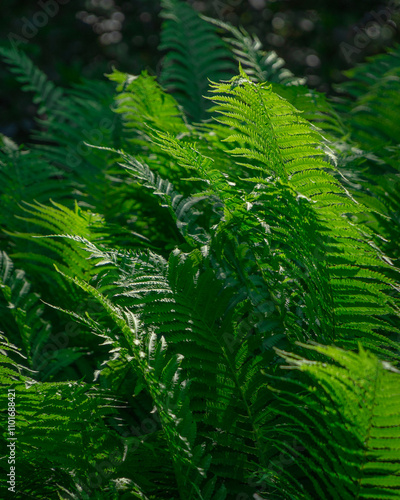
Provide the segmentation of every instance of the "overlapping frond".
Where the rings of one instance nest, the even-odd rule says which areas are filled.
[[[23,450],[18,459],[19,474],[24,478],[24,484],[16,485],[16,494],[37,496],[37,493],[54,496],[61,486],[73,488],[75,484],[90,491],[101,477],[101,482],[109,481],[95,467],[102,460],[105,451],[111,454],[117,451],[122,462],[123,458],[123,446],[115,442],[116,433],[107,427],[104,419],[116,412],[117,400],[107,391],[97,389],[91,385],[75,382],[38,382],[21,372],[27,371],[17,349],[1,335],[0,372],[1,391],[0,400],[3,408],[10,407],[13,418],[5,411],[1,411],[1,425],[2,429],[1,452],[3,457],[11,455],[7,445],[15,444],[17,457],[19,450]],[[9,496],[8,485],[4,480],[0,488],[3,498]],[[6,475],[10,470],[9,464],[2,460],[0,466],[2,474]],[[8,439],[16,435],[16,439]],[[91,481],[96,476],[97,481]]]
[[[190,379],[190,404],[184,412],[193,411],[193,419],[198,423],[197,442],[201,449],[210,450],[208,441],[211,437],[215,443],[210,464],[218,467],[217,475],[223,477],[226,473],[231,479],[230,490],[239,493],[242,488],[248,489],[245,483],[246,469],[253,470],[252,460],[263,460],[264,448],[261,427],[268,415],[268,411],[259,413],[266,405],[268,398],[261,389],[265,383],[261,371],[263,357],[253,355],[261,346],[262,336],[247,337],[247,332],[235,328],[235,310],[232,306],[233,290],[224,286],[197,249],[188,255],[172,252],[168,263],[152,253],[145,255],[105,253],[91,245],[86,246],[94,257],[101,260],[98,265],[105,266],[105,272],[100,272],[97,296],[113,314],[117,323],[125,325],[131,313],[141,324],[137,331],[138,339],[134,340],[127,326],[121,326],[126,332],[126,337],[134,350],[150,334],[165,340],[169,348],[167,360],[178,356],[182,357],[180,363],[186,385]],[[150,391],[158,408],[156,390],[154,386]],[[103,289],[110,302],[98,295]],[[157,373],[152,372],[152,384],[156,384]],[[94,289],[81,284],[88,291],[94,294]],[[171,387],[171,383],[163,383],[163,387]],[[224,432],[214,432],[219,426]],[[228,459],[233,449],[236,453]],[[116,269],[110,271],[112,263]],[[145,371],[144,380],[148,377]]]
[[[127,354],[127,360],[140,376],[141,384],[137,389],[145,388],[152,398],[157,417],[168,445],[169,455],[172,461],[176,486],[175,494],[183,498],[195,499],[200,497],[225,499],[226,490],[221,483],[215,491],[216,482],[213,478],[205,480],[205,473],[210,465],[212,459],[206,455],[207,448],[204,443],[196,443],[197,432],[195,420],[191,412],[189,387],[191,383],[182,372],[181,366],[184,359],[181,354],[168,351],[165,339],[170,337],[170,328],[160,322],[160,312],[154,306],[157,300],[151,299],[148,292],[155,285],[158,290],[160,301],[165,302],[169,291],[161,276],[154,276],[153,283],[149,283],[139,274],[132,277],[131,287],[128,286],[129,272],[141,261],[125,255],[123,259],[124,265],[119,279],[124,279],[123,293],[118,281],[113,288],[103,284],[107,277],[107,270],[112,263],[117,263],[118,255],[104,253],[87,242],[88,250],[95,251],[94,255],[97,259],[102,255],[102,260],[99,264],[106,266],[106,274],[102,279],[98,289],[78,279],[68,278],[96,299],[104,308],[106,315],[113,325],[107,337],[118,346],[123,346]],[[143,310],[143,302],[153,310],[155,317]],[[145,289],[134,289],[135,281],[145,283]],[[116,291],[120,298],[125,300],[113,301]],[[135,296],[139,299],[140,304],[130,298]],[[128,291],[132,287],[135,293]],[[107,295],[101,292],[103,287]]]
[[[82,237],[88,237],[96,241],[104,238],[104,222],[101,217],[89,211],[81,209],[76,203],[73,211],[53,201],[52,206],[46,206],[38,203],[30,204],[25,204],[23,220],[30,225],[31,233],[16,232],[11,234],[15,242],[14,246],[13,259],[19,262],[24,261],[24,267],[32,274],[41,278],[37,282],[47,287],[46,296],[50,289],[53,297],[62,296],[68,290],[67,297],[70,293],[70,300],[76,299],[74,292],[55,270],[54,266],[55,262],[62,271],[70,275],[83,278],[91,275],[92,264],[87,261],[87,254],[71,240],[63,241],[56,237],[62,234],[76,234]]]
[[[399,445],[400,427],[400,395],[399,390],[400,372],[388,364],[381,361],[361,347],[357,353],[326,346],[307,347],[323,355],[323,359],[315,361],[285,352],[280,352],[290,369],[302,373],[293,378],[272,378],[278,401],[270,409],[276,416],[274,434],[268,441],[276,448],[276,454],[271,456],[269,467],[258,478],[276,492],[268,498],[325,499],[349,500],[358,499],[398,499],[400,488],[400,449]],[[287,409],[294,406],[297,410],[293,413]]]
[[[335,167],[327,161],[321,145],[321,137],[300,115],[296,109],[266,86],[252,84],[244,74],[228,83],[213,85],[216,95],[213,99],[218,105],[216,109],[221,115],[220,122],[233,128],[229,140],[242,145],[232,150],[230,154],[254,161],[244,165],[257,172],[258,177],[262,179],[271,174],[282,181],[295,196],[296,200],[304,199],[305,204],[309,204],[319,226],[318,230],[320,241],[321,257],[329,273],[330,292],[333,302],[335,338],[346,345],[356,346],[359,339],[372,349],[379,349],[383,343],[390,349],[391,340],[386,341],[380,333],[397,331],[388,321],[392,314],[398,315],[398,304],[392,293],[396,288],[396,283],[384,273],[391,266],[390,261],[379,251],[373,242],[374,234],[354,223],[356,215],[368,209],[355,201],[334,176],[328,172]],[[266,191],[270,183],[263,181]]]
[[[160,83],[144,71],[139,77],[114,70],[107,81],[83,80],[71,89],[59,91],[20,51],[0,50],[27,90],[34,90],[40,116],[35,145],[23,152],[10,140],[0,135],[0,223],[5,252],[0,252],[0,328],[8,333],[0,342],[0,383],[14,388],[19,400],[19,446],[24,450],[17,473],[38,478],[21,484],[21,495],[82,499],[123,498],[201,500],[351,498],[397,498],[399,487],[399,373],[388,362],[399,362],[399,271],[390,259],[399,252],[387,239],[398,232],[393,226],[400,203],[396,185],[400,155],[397,121],[398,48],[354,71],[346,107],[336,106],[292,75],[274,52],[263,52],[260,41],[240,28],[201,18],[186,1],[162,0],[164,22],[161,49],[167,50]],[[230,80],[232,59],[239,63],[240,75]],[[218,37],[215,26],[229,34],[225,41]],[[279,369],[286,363],[297,371]],[[15,270],[8,254],[23,271]],[[216,81],[207,97],[210,79]],[[6,408],[6,391],[0,398]]]
[[[120,72],[114,69],[113,73],[108,75],[109,79],[118,83],[117,90],[116,106],[115,111],[123,115],[124,123],[127,129],[132,129],[143,134],[149,133],[149,127],[175,134],[181,133],[187,131],[187,127],[185,123],[183,114],[173,96],[164,92],[156,81],[156,78],[148,75],[145,71],[139,76],[129,75]]]
[[[313,89],[300,85],[294,87],[280,84],[273,84],[271,88],[276,93],[287,100],[297,109],[303,112],[302,117],[307,120],[320,129],[322,135],[327,139],[331,141],[343,140],[348,132],[341,117],[334,108],[333,104],[329,101],[325,95]]]
[[[68,365],[76,361],[83,353],[77,349],[72,348],[52,350],[48,352],[47,348],[52,342],[52,325],[49,320],[43,318],[44,305],[40,302],[40,295],[31,291],[31,284],[27,281],[24,271],[15,269],[12,261],[5,252],[0,252],[0,289],[1,293],[0,306],[0,328],[7,333],[8,339],[18,345],[26,358],[26,366],[35,371],[40,380],[45,380],[50,372],[53,376]]]

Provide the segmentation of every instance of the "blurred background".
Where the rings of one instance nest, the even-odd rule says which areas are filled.
[[[158,16],[161,4],[156,0],[45,0],[33,1],[1,0],[0,44],[9,44],[10,39],[23,47],[36,64],[57,84],[67,86],[83,78],[100,78],[114,66],[120,70],[135,74],[146,68],[151,74],[157,74],[163,54],[158,51],[161,22]],[[287,67],[297,76],[306,76],[308,85],[321,91],[331,93],[333,84],[343,80],[342,71],[400,41],[400,0],[390,0],[386,3],[374,1],[324,0],[314,1],[298,0],[197,0],[188,2],[202,14],[229,22],[236,26],[244,26],[246,30],[258,36],[266,50],[275,50],[286,62]],[[34,125],[36,106],[31,103],[31,95],[21,92],[19,85],[1,61],[0,66],[0,132],[13,138],[20,143],[27,142],[29,132]]]

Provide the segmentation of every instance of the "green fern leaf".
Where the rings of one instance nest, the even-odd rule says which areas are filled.
[[[165,19],[161,37],[160,50],[168,50],[163,62],[163,67],[160,80],[162,86],[173,93],[182,105],[192,121],[199,121],[207,117],[206,102],[203,98],[208,89],[208,79],[217,80],[223,80],[232,73],[233,67],[229,57],[229,53],[224,44],[215,33],[213,29],[208,23],[201,19],[191,6],[179,0],[163,0],[161,17]]]
[[[290,445],[279,447],[281,453],[295,456],[291,466],[284,469],[278,460],[271,459],[270,470],[262,478],[283,494],[294,498],[349,499],[382,499],[397,498],[400,490],[399,447],[400,398],[398,390],[400,372],[389,365],[380,361],[361,347],[358,353],[347,352],[333,347],[320,346],[306,347],[324,355],[324,360],[312,361],[293,354],[279,352],[291,368],[299,371],[306,376],[278,381],[275,389],[279,403],[273,409],[279,423],[271,431],[274,436],[270,442],[283,441],[289,438],[291,443],[300,443],[297,451]],[[297,409],[291,413],[284,408],[285,403],[297,405]]]

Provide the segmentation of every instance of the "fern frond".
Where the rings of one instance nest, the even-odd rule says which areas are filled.
[[[86,247],[96,259],[100,258],[97,291],[82,284],[84,288],[94,294],[105,293],[109,298],[108,308],[118,324],[126,318],[128,312],[138,318],[143,331],[138,340],[129,340],[136,344],[150,332],[167,341],[169,355],[184,356],[181,363],[182,370],[190,380],[190,407],[194,412],[193,417],[199,426],[198,435],[203,441],[212,429],[220,428],[225,430],[221,433],[212,433],[212,440],[216,443],[211,464],[219,465],[218,476],[224,477],[232,467],[235,472],[229,489],[239,492],[249,488],[245,484],[244,469],[253,468],[249,464],[254,460],[263,460],[264,450],[261,427],[269,412],[257,416],[257,411],[266,405],[265,394],[260,390],[264,382],[261,372],[263,357],[253,355],[262,343],[262,336],[247,337],[247,333],[234,330],[235,310],[232,306],[235,290],[223,287],[198,250],[186,255],[175,251],[171,254],[168,264],[160,262],[160,257],[150,253],[146,256],[127,253],[103,252],[87,242]],[[240,451],[240,456],[236,453],[234,462],[226,458],[233,450]],[[132,338],[132,333],[126,331],[126,339]],[[109,267],[114,262],[114,271]],[[103,304],[108,303],[99,296]]]
[[[387,331],[391,326],[383,320],[398,314],[398,301],[391,297],[395,282],[384,273],[391,265],[372,242],[371,232],[354,224],[349,218],[349,214],[355,215],[368,210],[356,202],[336,179],[328,173],[335,168],[324,159],[324,152],[320,149],[321,138],[299,114],[297,110],[266,86],[252,84],[244,74],[226,84],[213,84],[217,112],[221,114],[220,122],[232,128],[232,135],[227,139],[244,145],[229,151],[233,155],[252,160],[257,165],[246,163],[246,167],[259,170],[261,176],[272,175],[286,185],[297,200],[301,197],[310,207],[320,226],[318,231],[322,237],[322,251],[330,277],[331,296],[334,301],[335,321],[334,329],[336,338],[354,346],[354,335],[361,335],[369,348],[376,349],[384,340],[378,332],[375,320]],[[375,319],[369,322],[356,323],[366,314]],[[356,265],[361,273],[358,277],[351,274],[351,268]],[[267,191],[270,182],[262,180]],[[395,344],[388,339],[388,344],[395,348]]]
[[[38,115],[46,113],[51,114],[56,109],[64,105],[64,98],[63,91],[47,78],[47,76],[33,64],[30,58],[22,51],[18,50],[14,47],[11,48],[5,47],[0,47],[0,55],[5,62],[10,65],[10,71],[16,75],[16,80],[24,84],[22,89],[26,91],[34,91],[34,95],[33,102],[39,106],[38,111]]]
[[[243,27],[237,28],[226,22],[216,19],[204,17],[206,21],[227,32],[230,36],[223,38],[229,44],[236,59],[242,66],[248,76],[255,82],[261,83],[266,81],[278,83],[289,86],[292,85],[303,85],[306,79],[295,77],[291,71],[284,67],[285,61],[277,55],[275,51],[267,51],[262,50],[262,44],[257,35],[250,35]]]
[[[30,292],[30,285],[25,278],[25,273],[20,270],[15,270],[12,261],[5,252],[0,252],[0,286],[2,297],[0,301],[0,308],[3,310],[1,316],[1,328],[8,333],[8,338],[19,344],[19,346],[24,352],[27,357],[27,363],[31,369],[35,370],[39,367],[37,362],[43,348],[48,340],[51,333],[51,323],[42,318],[43,306],[40,304],[38,295]],[[8,315],[12,317],[14,321],[14,325],[7,324]]]
[[[1,392],[0,399],[3,409],[7,407],[11,390],[15,407],[15,421],[16,449],[23,450],[18,462],[21,476],[25,478],[24,482],[16,486],[17,494],[23,496],[54,495],[61,485],[72,488],[75,483],[79,483],[87,489],[95,483],[90,483],[90,478],[98,475],[95,465],[103,459],[105,451],[110,454],[120,447],[115,442],[116,433],[107,428],[104,420],[116,412],[116,401],[109,391],[99,390],[90,385],[74,382],[37,382],[28,376],[21,374],[21,370],[11,357],[20,352],[1,338],[2,342],[0,379],[1,386],[8,389]],[[2,411],[1,416],[2,431],[1,452],[3,456],[10,455],[6,444],[10,444],[7,419],[9,413]],[[3,460],[0,466],[4,474],[9,473],[9,465]],[[2,494],[5,499],[8,495],[7,485],[2,481]]]
[[[104,238],[104,222],[102,218],[89,210],[82,210],[76,203],[73,211],[55,202],[51,202],[53,206],[46,206],[38,203],[30,204],[25,204],[24,209],[25,216],[21,219],[36,229],[36,233],[24,233],[20,232],[10,233],[15,242],[14,253],[10,256],[15,260],[24,261],[24,267],[31,275],[39,276],[38,283],[46,284],[47,291],[41,293],[43,297],[52,296],[54,300],[57,296],[61,301],[68,297],[72,304],[74,300],[80,301],[75,291],[68,286],[61,278],[54,268],[55,262],[66,273],[80,277],[89,276],[93,271],[91,263],[87,261],[87,254],[72,241],[61,242],[59,238],[53,237],[62,234],[78,234],[84,237],[89,237],[96,241]],[[51,294],[47,295],[50,289]]]
[[[204,196],[199,196],[187,198],[177,192],[169,181],[152,172],[147,165],[140,162],[129,155],[123,153],[122,158],[123,163],[121,165],[127,169],[129,173],[145,187],[149,189],[161,199],[161,206],[167,207],[178,229],[189,244],[194,245],[208,243],[210,237],[205,229],[196,223],[196,219],[201,215],[201,211],[197,210],[195,206],[208,198]]]
[[[118,83],[117,89],[116,106],[115,111],[123,115],[126,128],[135,130],[143,134],[147,133],[146,126],[160,130],[167,131],[172,134],[177,134],[187,131],[187,127],[184,120],[184,117],[177,103],[173,97],[163,91],[157,83],[155,77],[149,76],[147,72],[143,72],[140,76],[135,76],[122,73],[114,69],[113,73],[107,76],[110,80]]]
[[[271,88],[276,93],[291,103],[297,109],[303,112],[302,117],[310,122],[321,130],[321,134],[327,139],[331,141],[343,140],[349,133],[346,128],[341,117],[336,111],[332,103],[328,100],[324,94],[308,88],[301,85],[293,86],[282,85],[278,83],[274,83]]]
[[[77,278],[73,279],[65,275],[65,277],[93,296],[103,307],[109,318],[114,325],[114,332],[110,332],[110,339],[118,345],[122,345],[129,355],[128,360],[132,365],[133,369],[139,374],[153,400],[167,442],[170,455],[173,462],[177,491],[182,498],[198,499],[201,493],[200,486],[206,471],[210,464],[210,460],[204,453],[206,448],[202,445],[195,445],[196,433],[196,424],[191,414],[189,397],[188,393],[189,381],[181,376],[181,364],[183,356],[167,352],[167,345],[163,337],[155,334],[150,325],[146,332],[141,332],[141,324],[127,307],[114,304],[98,290]],[[219,492],[215,494],[221,499],[225,498],[224,487],[219,485]],[[205,487],[209,492],[209,498],[214,489],[214,484],[207,483]],[[109,264],[113,259],[104,253],[103,262]],[[121,332],[124,338],[123,345],[119,338]],[[101,251],[97,249],[95,256],[100,256]],[[94,247],[89,244],[89,249]]]
[[[206,184],[206,189],[197,195],[212,196],[215,202],[216,202],[234,197],[234,190],[228,187],[231,186],[228,175],[214,168],[214,160],[196,149],[196,143],[186,142],[175,138],[169,134],[159,131],[152,136],[155,143],[181,166],[187,171],[194,170],[198,173],[197,177],[186,179],[192,181],[199,181]]]
[[[325,357],[320,361],[313,361],[285,352],[279,352],[291,369],[299,371],[301,375],[289,378],[273,378],[278,403],[270,408],[276,415],[276,424],[271,430],[269,441],[274,447],[278,442],[277,453],[294,457],[286,468],[277,457],[271,457],[270,467],[261,478],[273,490],[277,489],[281,495],[301,499],[319,498],[324,499],[393,499],[398,497],[400,488],[399,449],[400,397],[398,389],[400,378],[400,372],[389,365],[379,360],[360,346],[358,353],[348,352],[334,347],[320,346],[306,346]],[[287,408],[296,408],[292,412]]]
[[[160,50],[168,50],[163,62],[163,67],[160,80],[162,86],[173,93],[184,108],[191,120],[197,122],[207,117],[206,102],[203,98],[208,89],[208,79],[219,81],[225,79],[232,74],[233,68],[229,52],[220,38],[216,35],[215,30],[194,11],[190,5],[179,0],[163,0],[161,16],[165,20],[162,28]]]

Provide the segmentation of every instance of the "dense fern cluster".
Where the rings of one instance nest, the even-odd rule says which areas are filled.
[[[17,470],[16,498],[238,500],[255,499],[394,499],[400,496],[399,253],[398,249],[400,201],[398,191],[400,138],[398,131],[400,46],[350,71],[340,99],[333,100],[306,87],[304,81],[290,74],[276,54],[263,51],[260,42],[241,29],[198,16],[186,2],[162,1],[163,30],[161,47],[166,53],[160,82],[146,72],[135,77],[115,70],[103,81],[85,81],[71,89],[57,89],[19,48],[1,47],[0,55],[40,107],[37,128],[30,146],[19,146],[5,136],[0,137],[0,252],[1,410],[3,430],[1,445],[2,498],[7,498],[7,387],[16,390]]]

